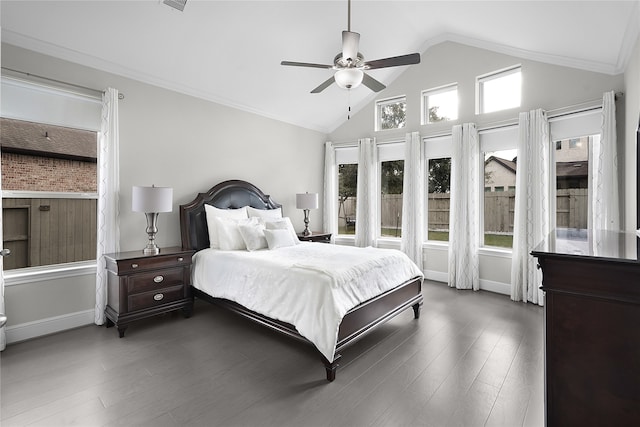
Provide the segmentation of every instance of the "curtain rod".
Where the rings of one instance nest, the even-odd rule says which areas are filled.
[[[43,76],[38,75],[31,73],[2,66],[2,70],[6,70],[12,72],[22,74],[29,77],[33,77],[65,85],[95,92],[101,93],[105,93],[105,91],[92,88],[59,80]],[[117,98],[121,100],[125,98],[124,94],[119,92]]]

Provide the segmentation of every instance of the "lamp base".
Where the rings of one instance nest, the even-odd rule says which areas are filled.
[[[303,235],[306,236],[311,236],[312,234],[308,226],[309,224],[309,209],[304,209],[304,220],[305,228],[303,232]]]
[[[160,253],[160,249],[157,245],[153,244],[155,245],[148,244],[143,250],[143,254],[148,255],[157,255]]]

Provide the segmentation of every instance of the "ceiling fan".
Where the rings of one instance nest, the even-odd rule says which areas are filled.
[[[320,93],[334,82],[343,89],[350,89],[358,87],[361,83],[375,92],[383,90],[386,86],[363,71],[368,70],[416,64],[420,63],[420,54],[416,53],[369,61],[365,61],[363,56],[358,50],[360,34],[351,31],[351,0],[348,0],[348,29],[342,32],[342,51],[336,55],[332,65],[286,61],[282,61],[280,65],[330,69],[336,70],[333,76],[311,91],[311,93]]]

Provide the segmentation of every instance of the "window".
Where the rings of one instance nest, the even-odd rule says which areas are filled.
[[[561,150],[562,148],[562,141],[556,141],[556,142],[555,146],[556,150]]]
[[[338,218],[338,235],[355,235],[356,215],[357,186],[358,158],[358,151],[357,147],[336,148],[336,159],[338,175],[338,202],[337,206],[338,210],[337,214]]]
[[[589,204],[589,152],[590,140],[594,138],[600,138],[600,134],[578,138],[568,139],[570,149],[563,152],[556,152],[555,162],[556,216],[556,228],[586,229],[588,224]]]
[[[376,101],[376,131],[394,129],[404,128],[406,123],[406,97],[401,96],[384,100]]]
[[[427,241],[448,242],[449,236],[450,196],[451,170],[451,136],[445,136],[443,137],[425,138],[423,142],[425,146],[426,165],[427,169],[426,173],[427,185],[426,215]]]
[[[2,75],[2,112],[0,138],[1,145],[3,245],[12,251],[12,255],[4,259],[3,270],[58,265],[57,270],[66,268],[60,264],[95,260],[97,232],[97,139],[101,117],[101,102],[98,93],[55,86]]]
[[[378,146],[378,156],[380,163],[380,193],[379,207],[380,229],[379,237],[394,238],[400,238],[402,234],[402,219],[404,164],[404,160],[400,160],[404,157],[404,143],[389,143]]]
[[[458,104],[457,83],[443,87],[427,90],[422,92],[422,112],[423,110],[422,125],[436,122],[456,120],[458,117]]]
[[[504,248],[513,248],[513,230],[515,199],[517,160],[516,153],[518,130],[517,126],[511,126],[506,128],[502,128],[480,132],[480,149],[484,157],[484,194],[481,209],[483,219],[482,245]]]
[[[600,138],[601,109],[593,110],[549,119],[552,144],[561,144],[564,149],[552,151],[553,160],[550,201],[555,224],[551,224],[551,228],[563,228],[584,229],[588,228],[588,219],[591,214],[590,203],[592,187],[590,189],[591,173],[591,145]]]
[[[519,107],[521,102],[521,67],[517,66],[508,69],[477,77],[477,105],[476,109],[478,114],[488,113],[513,108]]]
[[[96,132],[10,119],[0,118],[2,152],[1,159],[3,200],[2,204],[3,226],[3,245],[12,251],[12,255],[4,259],[4,270],[91,260],[96,259],[97,213],[97,136]]]

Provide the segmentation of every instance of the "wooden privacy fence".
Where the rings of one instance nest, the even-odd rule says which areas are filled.
[[[11,255],[3,259],[5,270],[88,260],[93,260],[96,256],[97,199],[74,199],[52,198],[48,199],[2,198],[3,229],[3,245],[12,251]]]

